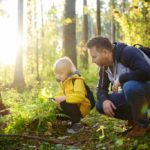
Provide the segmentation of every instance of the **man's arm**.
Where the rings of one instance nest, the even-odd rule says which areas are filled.
[[[97,99],[103,101],[108,99],[108,90],[110,81],[109,81],[107,73],[105,71],[105,67],[101,67],[99,73],[99,82],[98,82],[96,94],[97,94]]]
[[[129,67],[131,71],[127,73],[120,75],[119,80],[120,83],[122,84],[130,80],[144,81],[142,82],[150,80],[150,66],[145,59],[143,55],[140,51],[133,47],[127,46],[124,50],[121,57],[121,61],[125,66]]]
[[[105,72],[105,68],[103,68],[105,67],[101,68],[99,73],[100,77],[97,88],[97,99],[101,101],[102,101],[102,105],[104,113],[108,116],[113,117],[115,115],[114,111],[116,108],[114,104],[109,100],[108,91],[109,93],[109,87],[110,81],[109,81],[107,73]]]

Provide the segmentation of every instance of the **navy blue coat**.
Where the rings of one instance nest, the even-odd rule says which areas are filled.
[[[140,82],[150,81],[150,66],[143,56],[141,52],[136,48],[131,46],[129,46],[123,43],[115,42],[115,46],[113,49],[113,59],[114,63],[115,61],[119,62],[130,69],[130,72],[125,73],[119,76],[119,81],[121,84],[122,85],[126,82],[131,80],[142,81]],[[108,99],[108,90],[110,83],[108,76],[106,72],[107,67],[101,67],[100,70],[99,75],[100,77],[97,88],[97,96],[98,100],[102,100],[103,101],[107,99]]]

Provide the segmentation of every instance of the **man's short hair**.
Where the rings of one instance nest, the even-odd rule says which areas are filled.
[[[96,47],[97,50],[102,49],[106,49],[110,51],[112,51],[112,45],[108,38],[103,37],[99,36],[95,37],[94,37],[89,40],[86,44],[86,47],[90,49],[90,48],[95,47]]]

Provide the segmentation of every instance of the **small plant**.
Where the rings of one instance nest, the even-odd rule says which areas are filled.
[[[5,120],[6,121],[7,119],[7,125],[3,131],[5,133],[22,133],[27,131],[44,132],[47,130],[47,122],[51,122],[55,121],[57,113],[58,113],[57,104],[49,101],[48,98],[51,94],[49,89],[51,89],[51,86],[48,90],[48,87],[44,88],[35,88],[29,91],[27,91],[20,93],[12,89],[13,90],[7,90],[7,95],[4,91],[3,94],[3,98],[4,98],[7,105],[8,107],[9,105],[10,111],[11,113],[6,117],[2,119],[1,120],[1,121]],[[42,92],[45,91],[47,92]]]

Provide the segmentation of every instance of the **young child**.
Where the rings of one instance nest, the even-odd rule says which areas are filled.
[[[77,74],[76,72],[77,72],[76,68],[70,58],[66,57],[62,57],[55,62],[54,67],[54,72],[56,76],[57,80],[59,80],[61,89],[59,93],[59,96],[55,97],[55,101],[59,103],[63,113],[69,116],[70,120],[72,123],[71,128],[67,131],[70,132],[76,132],[80,127],[78,126],[81,126],[80,121],[80,119],[84,117],[89,113],[91,105],[89,100],[86,97],[86,90],[84,84],[84,79]]]

